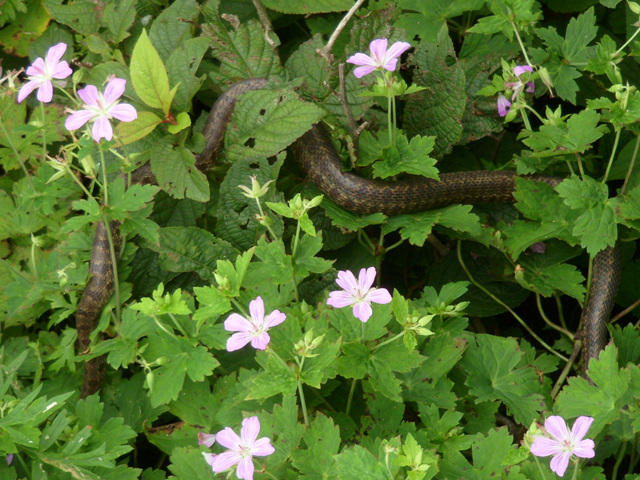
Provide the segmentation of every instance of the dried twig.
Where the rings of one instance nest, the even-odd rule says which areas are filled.
[[[255,7],[257,11],[259,19],[265,31],[265,40],[273,49],[277,49],[277,44],[271,39],[270,35],[271,31],[275,33],[267,12],[261,0],[252,0]]]
[[[359,7],[363,4],[365,0],[357,0],[353,7],[350,9],[340,22],[331,36],[325,47],[317,51],[326,61],[330,64],[332,60],[331,55],[331,51],[335,42],[342,31],[351,18],[355,13]]]

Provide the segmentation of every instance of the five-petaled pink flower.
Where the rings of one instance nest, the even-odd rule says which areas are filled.
[[[280,324],[286,319],[286,315],[277,310],[272,311],[265,319],[264,312],[264,302],[259,295],[255,300],[251,301],[249,307],[251,319],[248,319],[236,313],[231,314],[224,322],[224,326],[225,330],[235,332],[227,341],[226,349],[230,352],[240,349],[250,342],[253,347],[257,349],[264,350],[270,341],[270,337],[267,332],[269,328]]]
[[[38,89],[37,95],[37,99],[42,102],[47,103],[51,101],[53,96],[53,90],[52,79],[61,80],[70,76],[73,72],[66,61],[60,61],[67,48],[66,43],[59,43],[49,49],[45,59],[38,57],[26,70],[29,81],[23,85],[18,94],[17,101],[22,102],[33,90]]]
[[[215,473],[223,472],[238,463],[236,474],[237,478],[245,480],[253,480],[254,466],[252,459],[253,456],[268,456],[275,452],[275,448],[271,445],[269,437],[264,437],[257,439],[260,429],[260,423],[257,416],[243,419],[241,433],[239,437],[231,428],[227,427],[216,434],[217,443],[229,449],[225,452],[220,454],[203,453],[205,459]]]
[[[382,304],[390,303],[392,299],[391,296],[387,290],[383,288],[371,288],[376,276],[376,271],[374,267],[360,269],[358,281],[351,271],[339,271],[336,283],[344,290],[331,292],[326,304],[339,308],[353,305],[353,310],[354,316],[363,322],[367,322],[372,314],[371,302]]]
[[[346,62],[361,66],[354,69],[354,74],[358,79],[378,69],[385,69],[393,72],[396,68],[398,58],[411,46],[408,42],[396,42],[387,50],[388,39],[379,39],[371,41],[370,46],[371,56],[361,53],[357,53],[349,58]]]
[[[137,112],[132,105],[118,103],[125,90],[126,80],[118,78],[112,78],[108,82],[103,95],[95,86],[90,85],[78,91],[78,95],[84,102],[84,108],[73,113],[66,119],[65,126],[69,131],[79,129],[89,121],[93,122],[92,136],[97,143],[102,137],[109,141],[113,138],[113,129],[109,120],[115,118],[124,122],[131,122],[137,118]]]
[[[540,436],[535,438],[530,450],[534,455],[543,457],[553,455],[550,465],[550,469],[562,477],[567,469],[569,461],[572,455],[583,458],[591,458],[595,456],[593,440],[589,439],[583,440],[594,419],[592,417],[582,416],[577,418],[570,432],[568,430],[565,420],[559,416],[551,416],[546,419],[544,429],[554,438],[548,438]]]

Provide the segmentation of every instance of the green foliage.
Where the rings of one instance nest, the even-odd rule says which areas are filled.
[[[637,237],[640,230],[640,184],[637,167],[640,104],[637,27],[640,8],[634,2],[530,0],[370,0],[337,30],[353,0],[263,0],[266,17],[248,0],[115,1],[1,0],[0,165],[0,478],[5,479],[187,480],[235,477],[238,471],[212,472],[202,453],[222,453],[222,444],[199,445],[199,434],[241,429],[243,419],[256,416],[275,453],[252,458],[255,479],[550,479],[549,458],[534,458],[528,448],[547,417],[560,414],[570,424],[581,415],[595,418],[585,438],[594,440],[596,458],[578,463],[577,479],[631,478],[637,470],[640,429],[640,338],[637,319]],[[362,211],[377,211],[395,198],[373,199],[360,189],[320,192],[307,183],[288,148],[321,121],[348,174],[388,182],[468,170],[517,170],[515,205],[452,205],[429,211],[395,215],[353,213],[340,205],[364,204]],[[582,340],[580,314],[593,274],[590,264],[599,251],[622,242],[624,291],[615,308],[631,310],[607,326],[612,340],[598,357],[582,363],[570,354]],[[95,123],[72,134],[65,127],[66,117],[84,101],[73,96],[86,85],[102,86],[114,75],[127,81],[122,101],[135,107],[138,119],[127,123],[110,114],[115,139],[96,143],[88,134]],[[61,41],[68,45],[64,56],[74,76],[54,80],[53,102],[42,105],[34,93],[18,104],[16,94],[29,79],[20,71]],[[108,244],[108,258],[116,260],[115,292],[97,315],[89,349],[78,353],[76,315],[110,288],[92,289],[110,264],[92,245],[98,223],[117,225]],[[225,131],[223,148],[212,147],[208,113],[214,102],[233,82],[266,77],[265,87],[239,95]],[[393,71],[376,71],[357,79],[348,57],[369,51],[372,40],[410,43]],[[87,360],[102,357],[107,361],[104,385],[99,393],[79,400]],[[345,273],[376,266],[374,289],[385,288],[393,294],[390,303],[377,304],[375,292],[345,283]],[[355,316],[368,293],[372,313],[365,323]],[[505,120],[496,113],[498,94],[511,104]],[[339,309],[326,303],[330,299],[356,302]],[[330,145],[301,145],[324,155]],[[227,351],[241,337],[247,345]]]

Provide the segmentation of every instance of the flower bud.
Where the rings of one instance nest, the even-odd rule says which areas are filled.
[[[640,6],[638,3],[630,1],[626,2],[628,3],[630,10],[634,13],[638,15],[640,15]]]

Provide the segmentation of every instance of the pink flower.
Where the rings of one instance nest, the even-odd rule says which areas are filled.
[[[198,445],[204,445],[208,447],[209,448],[213,447],[212,446],[215,442],[216,438],[215,434],[207,434],[202,432],[198,432]]]
[[[354,74],[358,79],[378,69],[385,69],[389,71],[396,70],[397,60],[411,45],[405,42],[396,42],[387,50],[388,39],[378,39],[370,42],[370,50],[373,56],[369,56],[363,53],[357,53],[349,58],[346,62],[361,66],[354,70]]]
[[[267,456],[273,454],[275,449],[270,443],[270,438],[264,437],[256,440],[260,430],[260,424],[258,417],[254,416],[249,418],[244,419],[242,423],[241,435],[239,437],[229,426],[216,434],[218,443],[229,449],[221,454],[203,453],[205,459],[215,473],[223,472],[238,463],[236,474],[237,478],[245,480],[253,480],[254,466],[252,459],[253,456]]]
[[[553,455],[550,465],[550,469],[562,477],[567,469],[569,461],[572,455],[583,458],[591,458],[595,456],[594,447],[594,443],[592,439],[583,440],[594,419],[592,417],[582,416],[578,417],[575,422],[571,431],[569,433],[565,420],[559,416],[550,416],[545,422],[544,429],[554,438],[548,438],[540,436],[536,438],[531,446],[530,450],[534,455],[543,457]]]
[[[507,115],[511,107],[511,102],[508,100],[506,98],[503,94],[499,94],[497,102],[497,106],[498,112],[501,117],[503,117]]]
[[[69,131],[79,129],[89,121],[93,122],[92,136],[97,143],[102,137],[109,141],[113,138],[113,129],[109,120],[115,118],[124,122],[131,122],[137,118],[137,113],[134,107],[128,104],[120,104],[118,99],[122,96],[125,90],[126,80],[113,77],[109,80],[103,95],[95,86],[90,85],[78,91],[78,95],[84,102],[84,109],[75,112],[66,119],[65,126]]]
[[[523,66],[515,66],[513,70],[514,74],[518,77],[518,81],[505,83],[505,86],[513,90],[513,93],[511,98],[512,102],[520,92],[525,88],[525,91],[529,93],[533,93],[535,89],[534,81],[530,81],[525,84],[520,78],[523,73],[528,72],[530,73],[533,72],[533,67],[526,65]]]
[[[336,283],[345,291],[335,291],[330,293],[327,304],[337,308],[342,308],[353,304],[353,315],[363,322],[367,322],[372,314],[371,302],[382,304],[391,303],[391,296],[387,290],[383,288],[371,288],[376,276],[376,271],[374,267],[360,270],[357,282],[352,272],[348,271],[339,271]]]
[[[59,43],[49,49],[45,59],[38,57],[26,70],[29,81],[23,85],[18,94],[17,101],[22,102],[33,90],[38,89],[37,95],[37,99],[43,103],[47,103],[51,101],[53,96],[53,90],[52,79],[56,79],[61,80],[69,76],[73,73],[66,61],[60,61],[67,48],[66,43]]]
[[[268,329],[281,323],[286,319],[286,315],[277,310],[273,311],[264,319],[264,302],[259,295],[255,300],[251,301],[249,307],[251,319],[248,319],[236,313],[231,314],[224,322],[224,328],[228,331],[239,332],[234,334],[227,340],[227,350],[230,352],[240,349],[250,342],[253,347],[257,349],[264,350],[270,341],[270,335],[267,333]]]

